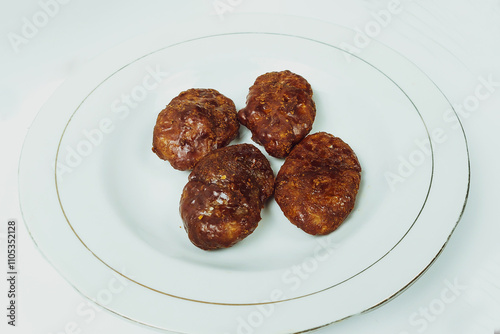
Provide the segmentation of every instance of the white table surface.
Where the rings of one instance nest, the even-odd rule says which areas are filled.
[[[5,268],[6,222],[15,218],[19,224],[18,238],[19,266],[17,327],[8,326],[5,314],[7,283],[5,279],[0,280],[1,332],[54,334],[67,333],[151,333],[159,331],[141,326],[104,311],[96,310],[63,279],[39,253],[22,223],[17,190],[17,167],[23,140],[38,110],[64,80],[87,62],[117,44],[160,27],[171,27],[173,35],[177,23],[213,16],[221,20],[237,13],[262,13],[285,14],[314,18],[361,30],[372,25],[380,11],[398,3],[399,10],[374,37],[404,55],[422,69],[442,90],[459,111],[462,107],[461,117],[468,139],[472,170],[469,200],[462,219],[443,253],[426,273],[405,292],[380,308],[319,330],[315,333],[362,333],[379,334],[448,333],[487,334],[500,333],[500,222],[498,218],[500,179],[496,170],[500,162],[498,155],[500,138],[500,0],[494,0],[363,0],[264,1],[260,0],[192,0],[96,1],[58,0],[24,0],[15,2],[3,0],[0,15],[0,219],[1,267]],[[44,9],[52,14],[36,31],[22,30],[27,20],[31,22]],[[464,105],[473,100],[479,86],[486,81],[491,94],[467,109]],[[222,4],[231,10],[218,15],[214,7]]]

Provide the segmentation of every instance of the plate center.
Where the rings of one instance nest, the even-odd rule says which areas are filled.
[[[432,173],[432,155],[429,137],[419,111],[402,89],[375,67],[357,58],[346,61],[345,53],[337,48],[299,37],[267,34],[250,33],[218,35],[189,41],[159,50],[128,65],[104,81],[90,93],[69,121],[59,148],[57,181],[62,207],[75,233],[100,260],[138,283],[167,294],[211,302],[250,303],[266,298],[270,286],[282,286],[289,290],[287,297],[296,298],[340,284],[363,271],[388,253],[404,236],[416,221],[428,195]],[[318,114],[312,132],[326,131],[345,140],[357,154],[363,169],[361,186],[355,210],[338,230],[326,237],[311,237],[288,222],[272,198],[262,213],[262,220],[254,233],[232,248],[213,252],[199,250],[189,242],[179,215],[179,199],[189,173],[176,171],[151,152],[152,132],[157,115],[172,98],[182,91],[194,87],[216,89],[233,100],[238,109],[243,107],[248,89],[257,76],[266,72],[288,69],[305,77],[312,85]],[[416,166],[408,166],[415,144],[428,148],[430,153],[423,155]],[[252,142],[248,131],[242,127],[239,138],[232,143]],[[307,281],[297,286],[298,269],[307,272]],[[276,175],[284,160],[269,158]],[[242,289],[238,282],[244,282],[248,289]],[[208,54],[202,50],[218,50]],[[412,173],[403,173],[411,167]]]

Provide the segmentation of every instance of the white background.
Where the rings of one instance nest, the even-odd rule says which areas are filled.
[[[303,1],[219,0],[192,0],[184,1],[162,0],[127,1],[110,0],[62,1],[47,22],[20,44],[12,43],[13,34],[23,37],[24,20],[31,21],[49,0],[24,0],[15,2],[3,0],[0,15],[0,196],[0,250],[5,254],[6,222],[11,218],[19,222],[18,245],[19,252],[18,311],[17,327],[6,326],[7,280],[2,279],[0,285],[0,314],[2,333],[68,333],[149,333],[158,332],[102,311],[95,311],[42,257],[29,237],[23,224],[18,202],[17,185],[17,166],[23,140],[35,115],[43,104],[66,78],[90,60],[121,42],[157,29],[170,29],[175,34],[177,24],[211,16],[219,20],[237,13],[266,13],[287,14],[319,19],[361,30],[373,23],[380,11],[386,9],[391,1],[383,0],[315,0]],[[472,177],[469,200],[464,216],[444,251],[432,267],[409,289],[392,301],[373,311],[321,329],[316,333],[369,333],[373,334],[454,333],[493,333],[500,330],[500,225],[498,211],[500,182],[497,170],[500,162],[498,155],[500,139],[500,0],[400,0],[401,11],[374,37],[404,55],[422,69],[443,91],[457,109],[470,102],[482,80],[492,81],[491,96],[461,113],[470,148]],[[222,3],[231,10],[218,15],[214,6]],[[1,255],[1,268],[5,268],[5,256]],[[87,310],[84,316],[77,310]]]

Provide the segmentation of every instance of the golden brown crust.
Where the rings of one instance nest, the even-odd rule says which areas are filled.
[[[355,154],[349,146],[339,138],[324,132],[320,132],[308,136],[294,148],[283,164],[276,178],[275,189],[275,199],[287,218],[295,225],[311,235],[322,235],[329,234],[340,226],[353,209],[361,178],[361,167]]]
[[[168,160],[174,169],[183,170],[192,169],[198,161],[211,151],[227,145],[237,136],[239,128],[235,106],[233,101],[213,89],[190,89],[181,93],[176,97],[159,113],[153,135],[153,150],[162,160]]]
[[[279,158],[285,158],[294,146],[308,134],[312,128],[316,113],[315,103],[312,98],[313,92],[309,83],[301,76],[287,70],[279,72],[270,72],[259,76],[249,90],[246,107],[238,111],[238,120],[252,131],[252,139],[263,146],[270,155]]]
[[[269,162],[265,157],[255,146],[248,144],[242,144],[225,147],[211,152],[198,163],[191,173],[182,194],[180,204],[180,212],[189,238],[193,244],[202,249],[209,250],[229,247],[243,239],[253,232],[261,219],[260,212],[266,200],[272,195],[274,188],[274,175]]]

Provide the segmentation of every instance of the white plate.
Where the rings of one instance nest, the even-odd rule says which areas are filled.
[[[407,59],[373,41],[356,56],[341,49],[353,41],[354,33],[338,26],[298,18],[236,15],[223,22],[201,22],[178,29],[175,36],[160,32],[130,42],[107,53],[65,83],[36,117],[25,142],[19,169],[20,197],[25,223],[41,251],[60,273],[81,293],[116,314],[150,326],[181,333],[293,333],[316,328],[371,309],[398,294],[424,272],[442,250],[460,218],[469,189],[469,164],[466,137],[449,102],[432,81]],[[197,249],[189,242],[178,213],[179,198],[189,172],[178,172],[151,153],[152,131],[158,113],[178,92],[193,87],[214,88],[234,100],[238,109],[244,106],[248,88],[260,73],[287,69],[300,74],[312,84],[318,113],[312,132],[327,131],[345,140],[356,151],[364,172],[355,210],[340,228],[329,236],[311,237],[288,222],[273,199],[263,211],[261,224],[251,236],[230,249],[208,252]],[[249,131],[242,127],[235,143],[251,142]],[[269,158],[276,174],[284,160]]]

